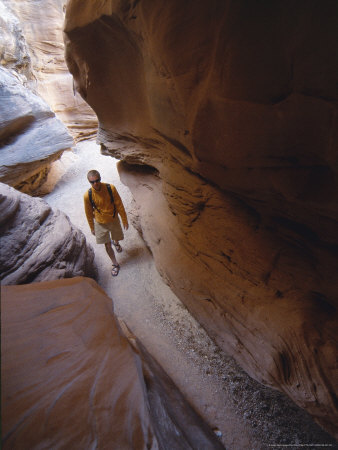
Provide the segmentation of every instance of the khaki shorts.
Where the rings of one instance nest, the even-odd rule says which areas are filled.
[[[110,242],[110,239],[117,241],[123,240],[124,236],[120,221],[118,217],[114,217],[114,221],[106,224],[99,223],[94,221],[94,226],[96,241],[97,244],[104,244]]]

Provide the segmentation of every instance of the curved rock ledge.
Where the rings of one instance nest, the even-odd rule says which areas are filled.
[[[0,267],[2,285],[19,284],[80,276],[96,277],[96,269],[93,250],[87,242],[83,233],[73,225],[65,214],[59,211],[53,211],[44,200],[36,198],[23,194],[4,184],[0,183],[0,205],[2,213],[0,221],[0,236],[1,240]]]
[[[1,148],[0,181],[15,186],[45,171],[50,167],[51,163],[59,158],[65,150],[69,149],[74,143],[66,128],[50,109],[46,103],[22,84],[19,78],[0,66],[0,144]]]
[[[338,201],[337,146],[338,140],[336,31],[338,24],[338,13],[335,1],[320,3],[296,2],[199,1],[106,2],[70,0],[67,5],[65,32],[67,62],[81,94],[96,112],[100,123],[98,138],[104,153],[122,159],[121,176],[134,194],[141,217],[142,232],[151,250],[159,270],[175,292],[218,344],[235,358],[249,374],[262,383],[281,389],[333,434],[337,433],[337,397],[335,381],[338,277],[335,270],[338,265]]]

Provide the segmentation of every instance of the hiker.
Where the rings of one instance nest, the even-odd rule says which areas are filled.
[[[120,270],[120,266],[117,261],[111,243],[111,239],[117,252],[122,252],[122,248],[119,242],[124,236],[118,215],[120,215],[125,230],[128,230],[128,222],[125,210],[121,199],[114,185],[102,183],[100,173],[96,170],[90,170],[87,175],[87,179],[92,186],[84,195],[84,203],[85,211],[89,226],[93,235],[95,235],[97,244],[105,244],[106,251],[112,262],[112,276],[117,276]]]

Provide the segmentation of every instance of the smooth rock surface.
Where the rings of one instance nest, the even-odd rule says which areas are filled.
[[[47,170],[53,161],[57,160],[64,151],[72,146],[73,140],[66,128],[50,109],[48,105],[38,96],[22,85],[20,81],[16,76],[0,66],[0,144],[1,148],[0,181],[11,185],[16,186],[33,176]]]
[[[186,402],[170,379],[152,359],[142,346],[133,351],[114,316],[111,300],[95,282],[87,278],[75,278],[17,286],[4,286],[2,300],[2,360],[1,370],[2,384],[2,441],[4,449],[41,448],[66,449],[153,449],[173,450],[194,449],[212,450],[224,448],[212,431]],[[159,406],[156,410],[153,403]]]
[[[1,367],[2,411],[2,441],[4,449],[43,448],[66,449],[112,448],[121,449],[134,449],[158,448],[151,429],[139,360],[120,331],[112,312],[111,301],[93,280],[81,278],[70,279],[19,286],[7,286],[3,287],[2,310],[2,363]]]
[[[333,434],[337,433],[336,377],[337,282],[338,215],[337,162],[337,81],[336,35],[338,16],[336,2],[329,0],[323,4],[300,2],[249,3],[244,1],[212,2],[148,1],[137,2],[87,1],[70,0],[67,6],[65,27],[67,63],[76,80],[79,91],[96,112],[100,123],[98,138],[104,153],[125,160],[120,172],[124,181],[132,190],[140,211],[142,231],[161,273],[179,297],[220,346],[229,353],[257,380],[282,390]]]
[[[1,209],[0,230],[1,246],[0,259],[1,285],[20,284],[81,276],[96,277],[96,267],[94,263],[94,253],[92,247],[87,244],[84,234],[80,230],[73,226],[68,217],[63,213],[57,210],[53,211],[44,200],[23,194],[4,184],[0,183],[0,205]]]

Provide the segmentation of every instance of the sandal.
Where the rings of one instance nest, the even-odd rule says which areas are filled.
[[[111,275],[115,277],[116,276],[118,275],[120,268],[120,266],[118,264],[116,265],[113,264],[111,272]]]
[[[122,252],[122,248],[120,244],[117,242],[116,244],[115,241],[113,241],[113,244],[116,249],[117,252],[120,253]]]

